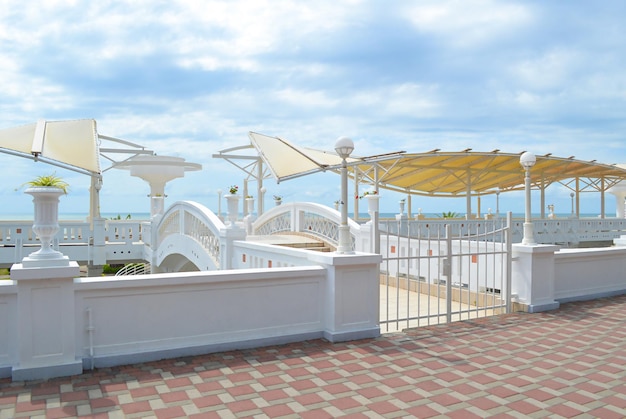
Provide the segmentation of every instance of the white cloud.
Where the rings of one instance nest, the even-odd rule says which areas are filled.
[[[608,0],[599,5],[484,0],[402,1],[383,3],[373,0],[351,1],[318,0],[313,2],[256,0],[222,1],[69,1],[31,2],[5,0],[0,11],[0,129],[44,119],[95,118],[101,133],[142,144],[164,155],[176,155],[204,165],[203,172],[175,181],[168,193],[174,198],[183,192],[193,194],[200,178],[204,195],[244,177],[240,171],[211,155],[220,150],[248,143],[248,130],[281,136],[301,145],[331,150],[337,136],[348,135],[354,139],[359,156],[401,150],[418,152],[435,148],[516,151],[527,149],[615,162],[626,162],[622,136],[626,128],[626,30],[621,19],[625,8],[619,0]],[[148,208],[142,181],[126,183],[128,173],[106,174],[107,206],[130,205]],[[329,174],[325,183],[314,177],[287,182],[278,188],[295,199],[312,184],[319,199],[333,202],[337,187]],[[19,165],[9,158],[4,171],[27,178],[42,166],[26,161]]]
[[[455,47],[471,47],[479,44],[497,42],[502,35],[511,36],[513,32],[523,27],[533,19],[533,13],[527,5],[521,3],[501,2],[490,0],[468,1],[458,0],[434,1],[417,3],[408,13],[409,18],[418,31],[431,34],[441,38]]]

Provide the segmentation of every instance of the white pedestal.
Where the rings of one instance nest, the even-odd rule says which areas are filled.
[[[75,314],[73,284],[73,279],[80,275],[78,263],[71,261],[65,266],[52,266],[26,267],[21,264],[14,264],[11,269],[11,279],[17,281],[18,291],[18,308],[17,312],[18,334],[18,364],[12,368],[12,378],[16,381],[42,379],[80,374],[83,370],[81,359],[76,359]]]
[[[559,250],[559,246],[547,245],[533,245],[513,244],[512,282],[512,294],[517,294],[517,302],[527,307],[527,311],[531,313],[552,310],[558,308],[560,304],[554,299],[555,293],[555,252]]]

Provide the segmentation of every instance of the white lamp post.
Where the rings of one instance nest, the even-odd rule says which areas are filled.
[[[499,199],[500,191],[501,193],[499,186],[496,190],[496,216],[498,219],[499,215]]]
[[[221,219],[222,219],[221,210],[221,203],[222,189],[218,189],[217,191],[218,195],[218,218]]]
[[[571,217],[574,218],[575,216],[574,201],[575,193],[573,192],[570,193],[571,201]]]
[[[335,149],[337,153],[342,160],[341,169],[341,223],[338,232],[338,246],[336,251],[337,253],[348,254],[353,253],[352,244],[348,223],[347,208],[348,197],[347,164],[346,160],[350,155],[354,149],[354,143],[350,138],[344,137],[339,137],[335,144]]]
[[[523,235],[522,244],[527,245],[534,245],[536,244],[534,236],[533,225],[531,219],[531,186],[530,169],[536,164],[536,156],[530,152],[525,152],[520,157],[520,163],[525,170],[525,220],[523,228]]]

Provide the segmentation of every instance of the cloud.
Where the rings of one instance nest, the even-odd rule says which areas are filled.
[[[622,136],[626,129],[626,28],[620,18],[626,14],[626,5],[618,0],[608,0],[601,3],[473,0],[444,0],[379,2],[371,0],[305,2],[257,0],[202,1],[71,1],[29,2],[6,0],[0,12],[0,129],[44,119],[96,118],[100,133],[142,144],[162,155],[173,155],[203,164],[204,170],[168,184],[169,197],[185,199],[182,193],[197,196],[214,205],[215,191],[243,178],[242,172],[212,155],[217,151],[248,143],[247,132],[254,131],[281,136],[299,145],[331,150],[337,137],[348,134],[356,142],[355,154],[366,155],[402,150],[418,152],[439,148],[453,151],[462,149],[516,151],[524,150],[612,162],[626,162]],[[127,183],[128,173],[105,173],[106,206],[145,206],[145,185],[136,179]],[[320,182],[316,176],[271,186],[293,197],[333,202],[337,193],[332,174]],[[25,179],[41,168],[25,160],[20,164],[5,160],[6,172]],[[72,179],[82,189],[86,181]]]

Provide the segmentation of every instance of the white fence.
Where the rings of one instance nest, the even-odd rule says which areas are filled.
[[[497,220],[450,223],[409,222],[404,220],[381,222],[380,249],[383,259],[381,266],[381,282],[384,286],[383,295],[387,309],[385,313],[381,313],[381,327],[383,331],[391,325],[393,330],[402,327],[414,327],[496,314],[510,311],[511,269],[511,234],[510,215],[505,221]]]
[[[59,221],[60,228],[53,240],[53,247],[81,264],[90,264],[95,261],[95,264],[102,265],[108,261],[114,263],[138,261],[142,260],[144,256],[144,245],[149,247],[150,237],[150,223],[145,221],[111,220],[101,220],[96,222],[97,226],[93,230],[90,222],[72,221]],[[40,246],[40,241],[32,229],[33,222],[23,221],[0,221],[0,266],[9,268],[12,264],[21,262],[22,258],[34,251]]]

